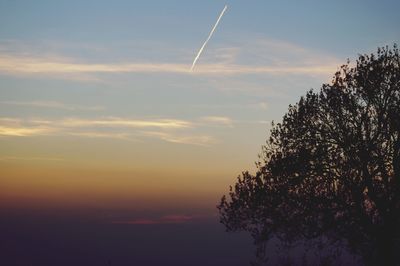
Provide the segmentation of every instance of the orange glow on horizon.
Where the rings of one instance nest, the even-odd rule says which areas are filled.
[[[180,170],[173,171],[160,169],[156,171],[132,170],[117,170],[110,168],[89,169],[74,167],[66,167],[62,161],[60,165],[39,166],[35,163],[5,162],[0,162],[2,170],[0,181],[0,207],[17,207],[66,208],[70,207],[77,208],[105,208],[128,209],[159,209],[175,207],[180,208],[191,206],[191,208],[213,208],[219,199],[221,191],[226,187],[226,180],[216,176],[209,176],[205,173],[191,173]]]

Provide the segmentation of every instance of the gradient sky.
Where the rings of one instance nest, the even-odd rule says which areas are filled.
[[[399,1],[172,1],[39,1],[0,0],[0,206],[4,208],[107,208],[141,210],[164,210],[182,218],[215,213],[215,205],[242,170],[254,170],[254,164],[265,140],[272,120],[279,121],[290,103],[295,103],[309,88],[319,88],[322,83],[329,81],[339,65],[356,58],[357,54],[374,52],[378,46],[391,45],[400,40]],[[192,62],[225,4],[229,7],[193,71],[189,71]]]

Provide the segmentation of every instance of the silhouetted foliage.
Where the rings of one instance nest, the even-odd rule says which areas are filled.
[[[243,172],[227,197],[223,196],[219,205],[220,219],[228,231],[245,230],[250,232],[259,248],[257,252],[262,253],[263,246],[273,236],[289,242],[304,239],[328,238],[332,242],[345,240],[350,250],[362,256],[366,264],[378,265],[399,265],[400,207],[400,60],[398,48],[395,44],[391,50],[387,47],[378,49],[377,54],[360,55],[354,68],[345,63],[335,75],[331,84],[324,84],[318,93],[311,90],[294,105],[290,106],[281,123],[272,126],[269,137],[261,155],[257,172],[253,175],[248,172]]]

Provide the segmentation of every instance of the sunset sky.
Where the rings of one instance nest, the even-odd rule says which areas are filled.
[[[319,88],[322,83],[328,82],[341,64],[356,58],[358,53],[373,53],[378,46],[391,45],[400,40],[400,1],[219,1],[23,1],[1,0],[0,9],[0,208],[57,209],[118,209],[147,212],[149,216],[135,216],[133,223],[168,223],[216,215],[215,206],[242,170],[255,170],[254,164],[268,135],[271,120],[279,121],[290,103],[295,103],[309,88]],[[225,4],[227,9],[211,39],[201,55],[193,72],[188,70]]]

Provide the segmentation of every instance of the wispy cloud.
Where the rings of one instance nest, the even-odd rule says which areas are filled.
[[[320,64],[301,66],[257,66],[232,64],[228,65],[224,64],[203,64],[197,67],[196,72],[192,72],[188,70],[188,65],[184,64],[152,63],[130,63],[108,64],[68,63],[50,59],[51,58],[29,58],[14,56],[8,56],[0,55],[0,71],[4,74],[70,74],[105,73],[172,73],[194,75],[194,74],[207,75],[227,75],[250,74],[270,74],[274,75],[295,74],[312,74],[314,75],[332,73],[338,66],[336,63]]]
[[[208,52],[207,61],[216,62],[222,54],[224,57],[229,58],[229,63],[245,66],[253,66],[256,68],[264,69],[264,67],[273,67],[278,69],[278,71],[290,71],[293,69],[304,69],[316,67],[320,67],[324,68],[334,65],[335,69],[339,64],[343,63],[342,59],[320,50],[304,47],[297,44],[282,40],[253,37],[251,42],[236,41],[228,46],[221,48],[217,48]]]
[[[56,129],[49,127],[37,126],[39,127],[27,127],[23,126],[15,127],[4,126],[0,126],[0,136],[16,136],[21,137],[34,136],[45,135],[49,135],[57,131]]]
[[[22,137],[45,136],[70,136],[94,138],[110,138],[124,140],[136,141],[141,137],[162,139],[167,142],[203,146],[208,146],[218,142],[211,136],[192,132],[198,128],[204,126],[203,122],[175,119],[132,119],[113,117],[95,119],[67,118],[48,120],[50,119],[35,118],[21,119],[4,117],[0,119],[0,136]]]
[[[155,128],[172,129],[187,128],[192,126],[191,122],[185,120],[169,119],[151,119],[145,120],[127,119],[115,117],[109,117],[111,118],[97,119],[88,119],[70,118],[59,121],[58,124],[65,127],[121,127],[144,128]]]
[[[210,63],[196,66],[196,72],[190,71],[190,63],[161,62],[137,61],[93,63],[81,58],[75,58],[52,54],[29,53],[29,46],[24,46],[16,51],[8,47],[0,49],[0,73],[12,75],[24,75],[61,77],[100,80],[102,76],[95,74],[108,73],[166,73],[188,75],[215,75],[222,76],[249,74],[290,75],[294,74],[305,75],[332,75],[342,61],[333,56],[284,41],[265,39],[255,39],[249,43],[238,41],[235,46],[228,46],[218,47],[213,50],[209,50],[203,61]],[[185,56],[188,52],[184,52],[181,56]]]
[[[58,128],[51,125],[49,121],[32,119],[25,119],[6,117],[0,117],[0,136],[28,137],[35,136],[50,135],[60,130]]]
[[[124,140],[135,141],[138,140],[131,135],[132,134],[124,133],[112,132],[108,133],[104,132],[88,131],[84,132],[69,132],[68,135],[80,137],[95,138],[104,138],[117,139]]]
[[[98,119],[65,118],[61,119],[51,120],[37,118],[23,119],[10,118],[4,117],[6,118],[0,118],[0,135],[21,136],[40,135],[44,135],[60,131],[64,129],[79,128],[139,128],[144,129],[142,128],[176,129],[180,129],[193,127],[193,123],[187,120],[169,119],[131,119],[115,117],[102,118]]]
[[[218,125],[229,126],[229,127],[233,126],[233,122],[234,122],[231,118],[223,116],[205,116],[207,117],[202,117],[201,116],[200,121],[208,125]]]
[[[220,104],[197,104],[193,105],[193,107],[203,109],[219,109],[217,110],[226,109],[259,109],[264,110],[268,109],[268,103],[263,101],[259,102],[255,102],[245,103],[240,104],[238,103],[232,103],[224,104],[226,103]],[[229,118],[227,118],[231,120],[233,119]]]
[[[207,117],[202,117],[199,119],[200,123],[204,126],[214,126],[231,127],[231,128],[237,125],[250,124],[268,124],[271,122],[264,120],[236,120],[229,118],[231,117],[219,116],[205,116]],[[262,106],[261,108],[266,108],[264,104],[260,105]],[[259,108],[261,107],[258,107],[259,104],[252,108]]]
[[[166,224],[180,224],[190,222],[197,218],[199,218],[198,217],[191,215],[167,215],[157,218],[143,218],[128,220],[119,220],[113,221],[110,223],[115,224],[122,224],[141,225],[145,225]]]
[[[267,108],[268,110],[268,104],[265,102],[257,102],[259,103],[250,104],[249,106],[253,108],[266,110]]]
[[[209,146],[213,144],[217,143],[217,141],[214,137],[205,135],[190,135],[174,134],[165,132],[147,131],[142,131],[141,133],[145,136],[151,137],[155,137],[163,140],[169,142],[173,143],[188,144],[200,146]]]
[[[85,106],[69,104],[64,103],[55,101],[0,101],[0,104],[16,106],[20,106],[33,107],[42,108],[59,109],[72,111],[79,110],[95,111],[104,110],[105,108],[101,106]]]

